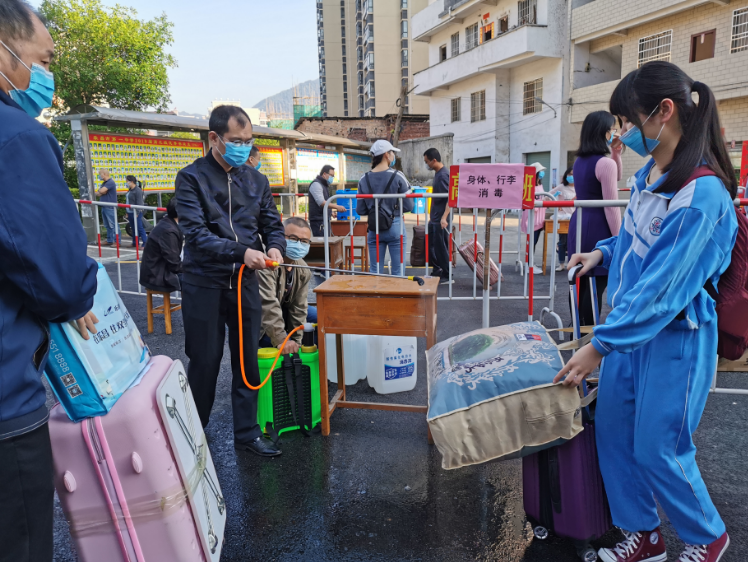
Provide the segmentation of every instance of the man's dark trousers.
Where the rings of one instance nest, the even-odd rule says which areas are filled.
[[[429,222],[429,262],[435,269],[437,268],[441,271],[440,275],[444,278],[448,277],[449,273],[449,230],[441,228],[441,223]]]
[[[216,385],[224,349],[226,325],[229,330],[229,345],[233,378],[232,383],[232,402],[235,442],[247,443],[262,435],[262,431],[257,421],[257,405],[258,391],[249,389],[243,381],[240,364],[236,275],[230,289],[222,289],[199,287],[185,282],[182,286],[182,310],[185,333],[185,352],[189,359],[188,378],[203,427],[207,426],[215,397]],[[242,296],[244,363],[246,377],[250,384],[257,386],[260,382],[257,355],[262,309],[257,277],[254,271],[246,268],[242,278]]]
[[[53,558],[53,514],[54,498],[53,463],[48,423],[30,432],[0,441],[0,562],[51,562]]]

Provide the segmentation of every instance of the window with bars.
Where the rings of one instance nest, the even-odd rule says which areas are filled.
[[[672,30],[668,30],[657,34],[645,37],[639,39],[638,54],[638,68],[647,62],[660,60],[667,61],[671,61]]]
[[[524,83],[523,92],[523,115],[537,113],[542,111],[542,103],[539,101],[542,99],[543,91],[543,78]]]
[[[408,1],[406,0],[401,0],[401,9],[407,9],[408,5]]]
[[[537,0],[519,0],[518,5],[518,25],[530,25],[537,24]]]
[[[466,45],[466,50],[472,49],[474,47],[478,45],[479,29],[478,23],[467,27],[465,31],[466,33],[466,37],[465,41]]]
[[[476,122],[486,120],[485,103],[485,90],[477,92],[471,93],[471,122]]]
[[[404,19],[401,23],[401,39],[407,39],[408,37],[408,21]]]
[[[451,56],[453,57],[459,54],[459,32],[456,33],[452,35],[451,36]]]
[[[375,52],[371,51],[368,54],[367,65],[367,69],[369,70],[373,70],[374,68],[374,53]]]
[[[748,7],[733,11],[733,15],[731,41],[731,53],[742,52],[740,51],[748,50]]]
[[[461,98],[455,98],[451,100],[451,122],[459,122],[461,119]]]

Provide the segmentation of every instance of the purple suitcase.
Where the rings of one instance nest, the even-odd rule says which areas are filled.
[[[590,546],[590,542],[602,536],[612,528],[612,520],[599,466],[595,438],[594,423],[587,419],[584,423],[584,431],[564,444],[523,458],[523,483],[524,509],[538,539],[545,539],[551,531],[558,536],[573,540],[580,558],[586,562],[592,562],[598,560],[596,551]],[[572,314],[575,329],[579,324],[575,294],[576,283],[571,280]],[[596,289],[593,282],[591,296],[594,300],[593,309],[597,320],[596,301]],[[579,338],[580,332],[576,330],[575,337]]]
[[[53,452],[56,488],[81,562],[215,562],[219,561],[226,518],[225,505],[182,365],[166,357],[159,356],[152,359],[141,382],[126,391],[108,414],[76,423],[69,419],[59,403],[51,409],[49,425]]]

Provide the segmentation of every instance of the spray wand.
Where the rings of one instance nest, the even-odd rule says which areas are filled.
[[[271,267],[288,267],[314,270],[324,272],[331,272],[347,274],[373,276],[386,278],[405,279],[417,282],[419,286],[423,286],[425,282],[421,277],[415,276],[401,276],[359,271],[350,270],[303,265],[283,263],[271,260],[265,260],[266,266]]]

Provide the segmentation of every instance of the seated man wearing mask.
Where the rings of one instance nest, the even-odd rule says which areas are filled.
[[[288,333],[305,322],[316,323],[316,307],[308,306],[308,287],[312,276],[309,269],[281,267],[275,270],[266,269],[258,272],[258,277],[262,302],[262,323],[260,347],[273,347],[280,348]],[[285,220],[286,254],[285,263],[306,266],[305,258],[310,248],[311,228],[305,220],[299,217],[292,217]],[[295,333],[285,346],[283,354],[297,353],[301,343],[303,331]]]

